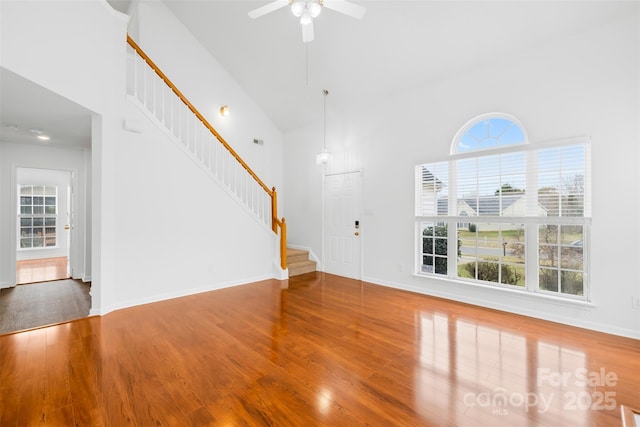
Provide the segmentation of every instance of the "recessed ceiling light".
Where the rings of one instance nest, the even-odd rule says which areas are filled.
[[[38,139],[44,141],[49,141],[50,139],[49,135],[41,134],[37,136]]]

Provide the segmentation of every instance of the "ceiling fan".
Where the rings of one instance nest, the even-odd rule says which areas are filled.
[[[324,7],[328,8],[355,18],[360,19],[364,16],[366,9],[363,7],[345,0],[275,0],[248,13],[249,17],[254,19],[289,5],[294,16],[298,17],[302,26],[303,42],[311,42],[314,38],[313,21],[321,12]]]

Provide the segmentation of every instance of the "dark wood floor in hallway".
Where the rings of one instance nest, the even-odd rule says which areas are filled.
[[[77,426],[206,426],[586,426],[621,426],[620,405],[640,406],[640,341],[602,334],[355,281],[321,273],[312,273],[290,279],[288,289],[282,290],[279,281],[265,281],[117,311],[102,317],[94,317],[21,333],[0,336],[0,425],[4,427],[40,425]]]

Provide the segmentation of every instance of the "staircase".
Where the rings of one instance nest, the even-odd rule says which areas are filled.
[[[316,262],[309,259],[309,251],[305,250],[295,249],[291,248],[287,248],[287,265],[289,272],[289,277],[292,277],[316,271]]]
[[[276,188],[267,186],[193,105],[186,98],[129,35],[127,35],[128,54],[127,61],[127,96],[134,103],[171,138],[219,185],[269,231],[280,235],[280,266],[282,271],[287,270],[286,241],[286,225],[285,218],[278,218],[277,213],[278,202]],[[303,268],[304,272],[315,270],[315,262],[312,270],[307,266]]]

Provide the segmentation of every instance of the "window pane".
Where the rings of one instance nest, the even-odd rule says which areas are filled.
[[[584,287],[583,280],[584,268],[583,245],[584,227],[580,225],[539,225],[539,241],[544,243],[539,244],[539,266],[548,268],[541,268],[539,284],[539,289],[574,295],[583,295]]]
[[[33,199],[32,197],[22,196],[20,199],[20,204],[23,206],[27,206],[32,205]]]
[[[44,206],[34,206],[33,209],[33,214],[36,215],[40,215],[44,214]]]
[[[538,184],[538,201],[547,211],[547,216],[585,216],[585,162],[586,150],[584,144],[564,147],[540,150],[537,154]]]
[[[506,246],[506,254],[509,258],[510,262],[518,264],[525,264],[525,247],[524,243],[508,243]]]
[[[558,263],[558,245],[539,245],[539,265],[543,266],[552,267],[557,267]]]
[[[33,186],[33,194],[36,195],[44,195],[44,187],[40,186]]]
[[[441,274],[447,274],[447,226],[436,225],[432,222],[421,222],[422,238],[422,261],[421,272]]]
[[[558,241],[558,234],[559,226],[555,225],[540,225],[538,229],[539,231],[538,236],[539,234],[539,243],[556,244]]]
[[[576,270],[582,272],[583,268],[583,248],[580,246],[570,246],[568,247],[563,247],[561,251],[561,263],[560,267],[564,270]]]
[[[464,278],[471,278],[489,282],[521,286],[525,286],[525,239],[524,224],[477,223],[468,230],[458,229],[458,236],[461,255],[459,261],[458,276]]]
[[[55,215],[56,213],[56,207],[54,206],[45,206],[45,214],[50,215]]]
[[[40,196],[35,196],[37,197],[33,197],[33,205],[44,205],[44,198]]]
[[[447,242],[446,238],[437,238],[435,239],[434,240],[434,246],[435,254],[437,255],[446,256],[447,254]]]
[[[500,117],[491,117],[487,118],[481,118],[476,122],[471,124],[467,131],[460,137],[456,144],[456,153],[462,153],[476,150],[480,150],[527,142],[523,131],[518,125],[508,118]]]
[[[56,225],[56,218],[45,218],[45,226],[51,227],[51,226],[55,227]]]
[[[44,224],[44,218],[40,217],[37,217],[33,218],[33,225],[38,227],[42,227]]]
[[[435,273],[437,274],[441,274],[446,275],[447,273],[447,258],[437,257],[435,259]]]
[[[448,215],[448,163],[440,162],[442,163],[436,163],[421,165],[416,168],[416,215],[421,216]]]
[[[557,292],[558,290],[558,270],[545,268],[540,268],[539,273],[539,289]]]
[[[28,248],[32,247],[32,239],[30,238],[21,238],[20,241],[20,247],[23,248]]]
[[[55,206],[56,204],[56,197],[54,196],[47,196],[45,199],[45,204],[48,206]]]
[[[33,219],[31,218],[20,218],[20,225],[23,227],[29,227],[33,225]]]
[[[43,247],[43,238],[41,237],[34,237],[33,240],[33,247]]]
[[[582,246],[583,238],[583,227],[580,225],[571,226],[573,225],[561,225],[560,239],[560,243],[572,246]]]
[[[561,271],[561,292],[566,294],[575,295],[583,295],[583,274],[578,272],[570,271]]]
[[[509,285],[521,286],[525,286],[525,267],[522,265],[517,265],[503,264],[501,274],[501,279],[502,283]]]
[[[433,268],[434,263],[433,256],[423,256],[423,259],[422,272],[431,273],[435,272],[434,271],[434,266]]]

